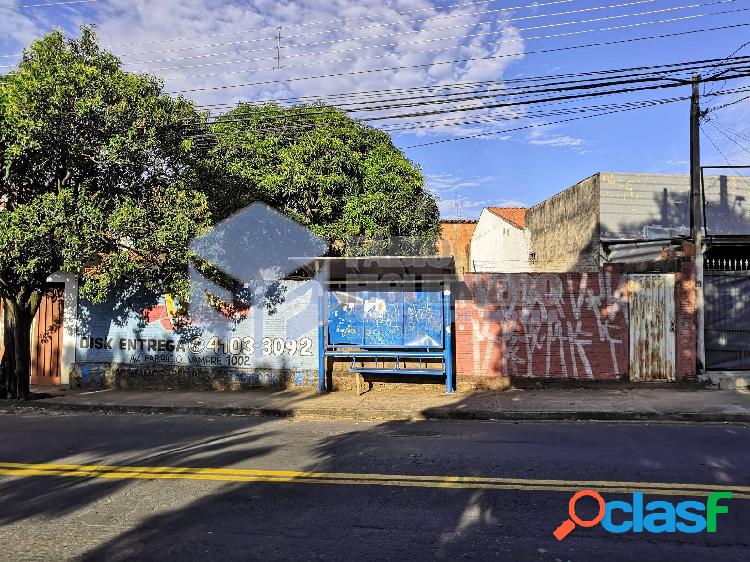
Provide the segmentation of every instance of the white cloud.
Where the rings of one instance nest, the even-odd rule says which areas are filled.
[[[169,91],[206,89],[184,94],[201,104],[232,104],[240,100],[276,99],[303,96],[325,96],[345,92],[361,92],[502,79],[506,67],[523,57],[524,41],[507,21],[514,12],[499,9],[495,4],[447,8],[435,0],[307,0],[102,0],[79,12],[69,9],[57,23],[73,33],[81,17],[75,13],[93,14],[102,42],[120,55],[130,70],[147,70],[164,77]],[[503,120],[518,114],[504,108],[399,119],[397,124],[418,126],[408,132],[420,135],[431,133],[469,134],[502,127]],[[10,41],[17,50],[32,37],[52,27],[48,22],[27,19],[25,26],[13,25],[17,32]],[[281,27],[281,68],[276,69],[277,45],[277,27]],[[307,80],[294,80],[306,76],[335,75],[339,76]],[[404,94],[389,94],[392,103],[403,101]],[[378,121],[377,126],[388,129],[392,121]],[[239,88],[235,84],[267,82]],[[398,112],[415,112],[415,107],[406,107]],[[357,116],[372,117],[380,114],[372,112]],[[395,68],[386,72],[373,72],[381,68]],[[14,17],[23,18],[16,8]],[[466,107],[480,102],[464,102]],[[430,106],[416,111],[446,106]],[[450,61],[476,59],[460,63]],[[431,120],[431,128],[422,127]]]
[[[530,144],[540,146],[567,147],[577,147],[582,145],[584,141],[580,138],[576,138],[565,135],[554,135],[549,137],[541,139],[533,139],[529,141]]]
[[[490,206],[525,207],[525,203],[516,199],[504,198],[497,199],[488,197],[488,193],[495,193],[502,189],[502,177],[492,175],[473,177],[463,177],[450,173],[426,175],[427,187],[437,196],[441,217],[448,219],[462,218],[467,219],[478,218],[483,208]]]
[[[42,31],[28,14],[22,13],[16,0],[0,0],[0,49],[2,49],[2,53],[9,53],[18,51],[25,46],[32,40],[40,35]],[[14,63],[14,59],[3,57],[0,62],[3,66]]]
[[[586,143],[583,139],[566,135],[561,135],[554,132],[557,127],[553,125],[549,125],[542,122],[534,124],[527,136],[527,142],[534,146],[543,146],[557,148],[567,148],[576,150],[578,152],[584,152],[582,147]]]

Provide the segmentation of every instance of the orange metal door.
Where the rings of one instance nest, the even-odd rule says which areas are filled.
[[[42,385],[59,385],[61,381],[62,335],[63,304],[64,284],[50,284],[41,302],[32,328],[31,341],[31,384]]]

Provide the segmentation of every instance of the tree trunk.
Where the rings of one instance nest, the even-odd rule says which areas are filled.
[[[30,305],[29,300],[25,299],[20,303],[12,299],[6,299],[6,315],[5,330],[11,332],[13,338],[12,347],[6,348],[6,352],[13,349],[13,371],[8,370],[9,395],[20,400],[28,400],[30,392],[31,341],[31,328],[33,321],[36,307]]]
[[[16,395],[19,400],[28,400],[30,392],[31,343],[31,331],[34,315],[31,311],[30,307],[18,307],[16,311],[15,328],[14,336],[15,338],[15,372],[16,386],[17,390]]]
[[[14,309],[8,305],[8,300],[4,298],[3,307],[3,343],[4,351],[2,359],[0,363],[0,397],[5,398],[16,398],[15,371],[15,356],[14,317]]]

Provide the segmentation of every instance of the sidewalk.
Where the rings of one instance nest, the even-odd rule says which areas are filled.
[[[750,422],[750,392],[686,389],[571,389],[517,390],[446,394],[415,393],[402,390],[376,390],[358,396],[349,390],[320,395],[309,392],[288,391],[206,392],[112,390],[95,392],[84,392],[36,387],[34,392],[47,394],[51,396],[22,403],[0,400],[1,410],[39,409],[109,413],[184,414],[262,416],[328,419],[385,420],[460,419],[489,420],[574,420]]]

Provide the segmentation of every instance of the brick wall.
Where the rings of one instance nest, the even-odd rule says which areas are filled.
[[[692,261],[684,260],[681,264],[680,270],[675,273],[676,323],[676,375],[677,379],[695,380],[696,376],[696,329],[695,318],[696,290],[695,267]]]
[[[625,292],[625,277],[616,272],[596,273],[540,274],[468,274],[457,294],[455,328],[457,381],[467,383],[473,378],[491,381],[516,377],[613,380],[624,378],[628,371],[629,345],[628,309]]]
[[[470,271],[470,252],[472,236],[477,225],[477,221],[443,221],[441,224],[441,231],[436,250],[438,255],[449,256],[454,256],[455,262],[456,272],[460,274]]]

